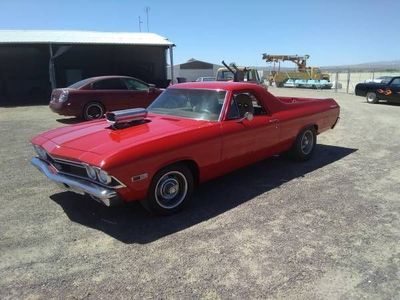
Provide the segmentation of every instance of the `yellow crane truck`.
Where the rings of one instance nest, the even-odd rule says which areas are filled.
[[[267,63],[273,63],[274,67],[267,78],[271,85],[273,81],[277,87],[282,87],[286,85],[290,86],[310,88],[331,88],[332,84],[328,81],[330,80],[329,75],[321,72],[320,68],[316,67],[307,67],[307,60],[311,56],[307,55],[302,56],[294,55],[273,55],[264,53],[262,57]],[[297,71],[284,71],[280,70],[280,63],[285,61],[291,61],[297,65]],[[277,62],[279,66],[276,72],[275,65]]]

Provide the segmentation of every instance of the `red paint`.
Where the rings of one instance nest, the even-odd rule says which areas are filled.
[[[117,130],[111,129],[105,120],[93,121],[51,130],[33,138],[32,143],[40,145],[54,157],[84,162],[100,167],[124,183],[128,187],[116,190],[125,201],[139,200],[145,197],[152,178],[157,171],[170,164],[180,161],[192,161],[198,166],[200,183],[251,163],[282,152],[289,149],[300,131],[305,127],[315,125],[318,129],[318,134],[331,128],[338,118],[340,109],[334,99],[319,99],[276,97],[257,84],[225,82],[201,82],[172,85],[171,89],[216,89],[226,90],[228,102],[222,114],[221,121],[207,121],[152,114],[148,115],[148,123]],[[255,116],[252,121],[245,120],[240,123],[235,120],[227,120],[227,110],[233,93],[246,91],[254,94],[268,111],[267,115]],[[132,183],[132,176],[148,173],[148,179]]]

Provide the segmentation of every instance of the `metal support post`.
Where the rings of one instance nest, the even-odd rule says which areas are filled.
[[[49,77],[51,85],[52,90],[56,88],[56,84],[55,69],[54,62],[53,51],[52,44],[49,44],[49,50],[50,54],[49,63]]]
[[[349,92],[350,78],[351,74],[350,76],[350,70],[348,70],[347,77],[347,82],[346,91],[347,95]]]
[[[338,88],[338,73],[336,70],[335,79],[335,92],[337,92]]]
[[[170,68],[171,80],[171,84],[175,83],[174,82],[174,73],[173,56],[173,45],[171,45],[169,46],[170,62]]]

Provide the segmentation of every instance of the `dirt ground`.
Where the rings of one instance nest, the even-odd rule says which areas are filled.
[[[0,130],[1,134],[0,165],[0,299],[17,299],[71,298],[76,299],[145,298],[191,298],[220,299],[273,298],[320,299],[400,299],[400,118],[400,105],[368,104],[361,97],[324,91],[284,89],[270,89],[274,94],[317,97],[334,97],[342,107],[341,121],[335,129],[318,137],[318,144],[314,158],[309,162],[295,163],[279,157],[266,160],[205,184],[195,194],[195,202],[180,214],[163,218],[151,216],[136,203],[116,208],[107,208],[88,198],[60,190],[29,164],[33,153],[29,140],[33,135],[72,121],[51,113],[46,106],[0,108]]]

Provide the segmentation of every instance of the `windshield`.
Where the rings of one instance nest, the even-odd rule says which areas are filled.
[[[209,81],[215,81],[215,78],[213,77],[200,77],[196,79],[196,82]]]
[[[381,83],[389,83],[389,81],[390,81],[392,77],[384,76],[380,76],[382,77],[378,77],[376,80]]]
[[[220,81],[224,81],[233,80],[234,78],[234,74],[232,72],[228,71],[219,71],[217,75],[217,80]]]
[[[78,89],[84,86],[91,81],[91,78],[87,78],[87,79],[82,80],[75,83],[67,87],[73,89]]]
[[[222,108],[226,93],[226,91],[207,90],[197,89],[167,89],[148,107],[148,111],[154,113],[197,119],[213,121],[218,120]]]
[[[244,71],[242,70],[237,71],[238,81],[259,81],[258,74],[256,70],[250,70],[248,69]],[[225,81],[234,80],[234,74],[228,70],[222,70],[224,71],[219,71],[217,74],[217,80],[220,81]]]

